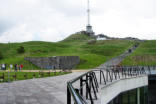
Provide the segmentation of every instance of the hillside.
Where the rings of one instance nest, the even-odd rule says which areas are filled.
[[[75,34],[73,35],[72,35],[62,41],[56,43],[50,42],[34,41],[19,43],[0,44],[0,50],[4,57],[4,58],[0,60],[0,64],[4,63],[11,64],[24,64],[24,69],[38,69],[37,67],[28,62],[24,60],[24,57],[42,57],[61,56],[79,56],[81,61],[80,62],[76,69],[86,69],[93,68],[103,63],[107,60],[120,54],[133,45],[134,43],[133,41],[121,40],[109,40],[97,41],[93,41],[93,39],[88,36],[81,34]],[[24,46],[25,50],[26,50],[24,54],[18,54],[17,52],[17,48],[21,46]]]
[[[122,65],[156,65],[156,40],[147,40],[149,41],[142,42],[139,47],[140,48],[137,48],[135,52],[125,59],[122,63]]]

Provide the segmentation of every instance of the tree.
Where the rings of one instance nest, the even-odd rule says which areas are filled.
[[[23,46],[20,46],[17,50],[18,54],[19,52],[20,54],[25,52],[25,50]]]
[[[4,58],[2,52],[0,50],[0,60]]]

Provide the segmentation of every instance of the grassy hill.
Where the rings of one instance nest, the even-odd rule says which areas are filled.
[[[79,56],[81,61],[80,60],[80,64],[75,68],[78,69],[87,69],[96,67],[101,64],[113,57],[114,57],[120,54],[133,45],[134,43],[133,41],[121,40],[111,40],[97,41],[93,41],[93,38],[83,34],[75,34],[70,36],[64,40],[56,43],[50,42],[34,41],[19,43],[0,44],[0,50],[4,57],[4,58],[0,60],[0,64],[4,63],[11,64],[16,64],[14,63],[20,64],[24,64],[24,69],[38,69],[38,68],[27,61],[24,60],[24,57],[42,57],[61,56]],[[17,48],[21,46],[23,46],[25,49],[25,53],[21,54],[18,54],[17,52]]]
[[[137,48],[135,52],[125,59],[122,63],[122,65],[156,65],[156,40],[150,40],[148,41],[142,42],[139,47],[140,48]]]

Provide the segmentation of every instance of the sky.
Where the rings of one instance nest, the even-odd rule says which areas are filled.
[[[87,23],[87,15],[86,11],[87,7],[87,0],[0,0],[0,43],[14,42],[35,41],[45,41],[56,42],[61,40],[78,31],[85,30]],[[156,8],[155,3],[156,5],[156,0],[90,0],[91,14],[91,24],[95,33],[100,34],[102,33],[109,36],[114,37],[134,37],[142,39],[156,39]]]

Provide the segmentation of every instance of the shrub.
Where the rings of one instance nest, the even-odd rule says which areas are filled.
[[[86,43],[90,45],[97,43],[96,42],[96,40],[90,40]]]
[[[18,54],[19,52],[20,54],[25,52],[25,50],[23,46],[20,46],[17,50]]]
[[[3,59],[4,58],[2,52],[0,52],[0,59]]]

